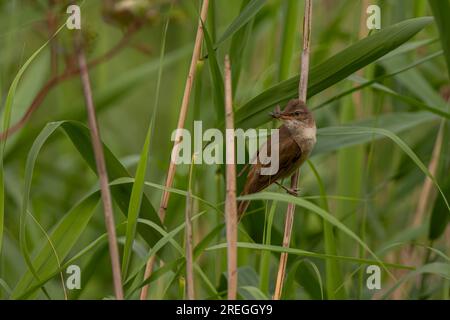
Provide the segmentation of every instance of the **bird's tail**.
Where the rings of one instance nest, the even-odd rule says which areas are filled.
[[[239,222],[247,209],[250,203],[250,201],[246,200],[242,201],[239,201],[238,212],[238,220]]]

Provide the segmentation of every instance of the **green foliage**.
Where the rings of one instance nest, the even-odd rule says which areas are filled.
[[[382,28],[357,42],[366,10],[348,0],[314,2],[308,101],[318,126],[316,145],[307,163],[300,169],[300,197],[288,196],[281,187],[272,186],[263,192],[244,197],[253,201],[238,227],[238,298],[267,300],[273,297],[280,253],[289,253],[282,299],[372,299],[380,296],[364,287],[367,265],[379,265],[382,271],[383,298],[390,299],[395,291],[407,299],[424,298],[449,299],[449,246],[444,235],[448,231],[450,183],[449,75],[442,71],[450,65],[450,0],[408,1],[399,5],[381,3],[383,15]],[[82,7],[86,30],[96,30],[87,59],[92,62],[110,52],[98,65],[90,65],[94,101],[103,138],[107,170],[115,207],[116,229],[122,257],[122,272],[126,299],[138,299],[141,287],[149,283],[149,299],[184,299],[185,284],[185,207],[189,205],[193,234],[193,263],[196,297],[200,299],[224,299],[227,295],[227,259],[223,204],[225,189],[222,165],[178,165],[172,188],[164,187],[171,151],[171,135],[176,126],[199,15],[193,3],[176,2],[163,4],[137,32],[122,39],[116,24],[104,23],[100,1]],[[63,299],[61,280],[68,266],[75,264],[82,269],[82,290],[68,292],[69,299],[105,299],[113,293],[107,235],[99,208],[101,199],[79,76],[58,83],[42,96],[35,97],[51,77],[77,65],[73,58],[73,32],[46,31],[39,17],[47,16],[49,2],[16,1],[14,6],[6,2],[0,6],[2,56],[0,60],[0,93],[3,131],[21,118],[36,98],[39,102],[24,127],[0,142],[0,299]],[[236,128],[275,127],[267,113],[297,96],[300,62],[302,1],[243,0],[231,2],[212,1],[204,30],[203,50],[185,127],[191,129],[193,120],[202,120],[205,128],[223,128],[224,117],[223,57],[230,55]],[[286,203],[296,204],[292,238],[288,248],[282,246]],[[162,224],[156,212],[164,189],[171,193],[166,219]],[[420,193],[428,177],[433,184],[422,215],[418,217]],[[154,270],[146,280],[143,275],[148,258],[156,257]],[[410,249],[420,259],[397,262]],[[353,94],[363,96],[356,111]],[[42,44],[42,39],[56,32],[56,36]],[[395,270],[403,270],[403,276],[392,277]],[[402,21],[404,12],[416,18]],[[245,178],[245,173],[239,179],[238,194]],[[436,146],[441,150],[437,156],[432,155]],[[209,70],[209,78],[202,70],[205,65]]]
[[[442,48],[443,48],[447,65],[448,78],[450,81],[450,42],[449,38],[450,30],[450,1],[440,1],[430,0],[429,2],[439,31]],[[439,180],[442,184],[444,194],[450,194],[450,177],[447,175],[450,170],[450,120],[448,119],[442,121],[442,140],[440,148],[440,154],[437,169]],[[450,216],[445,209],[445,204],[442,198],[437,198],[433,206],[431,214],[429,230],[429,240],[437,240],[444,232],[450,220]],[[450,102],[447,101],[446,111],[450,111]]]
[[[328,59],[324,62],[311,68],[309,77],[308,90],[308,98],[312,97],[367,65],[400,46],[425,27],[432,22],[432,18],[427,17],[407,20],[386,28],[375,34],[361,40]],[[296,76],[280,83],[260,94],[248,102],[236,112],[236,123],[237,127],[248,128],[260,125],[270,120],[266,113],[272,108],[293,98],[297,95],[299,76]]]

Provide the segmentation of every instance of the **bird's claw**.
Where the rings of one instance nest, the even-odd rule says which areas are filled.
[[[300,189],[298,188],[290,188],[286,187],[280,183],[278,182],[276,182],[277,185],[284,189],[287,193],[297,197],[299,196]]]
[[[299,195],[300,189],[296,188],[292,189],[290,188],[286,188],[287,193],[296,197],[300,196]]]

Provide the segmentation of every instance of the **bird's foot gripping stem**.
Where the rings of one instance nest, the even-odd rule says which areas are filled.
[[[300,189],[296,188],[292,189],[293,188],[289,188],[283,185],[278,182],[275,183],[282,188],[288,193],[294,196],[298,197],[299,195]]]

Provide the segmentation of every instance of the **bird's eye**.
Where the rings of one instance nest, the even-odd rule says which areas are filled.
[[[297,116],[298,116],[302,113],[300,111],[296,111],[294,114]]]

